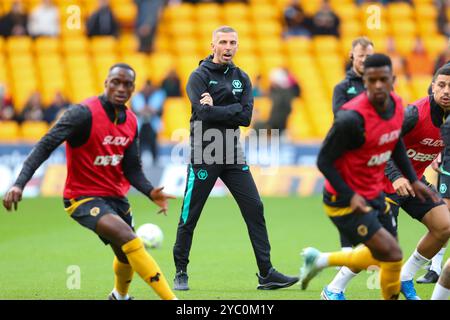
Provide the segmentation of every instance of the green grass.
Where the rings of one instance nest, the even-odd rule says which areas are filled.
[[[105,299],[113,286],[112,250],[102,244],[94,233],[80,226],[63,211],[62,200],[58,198],[37,198],[21,201],[18,212],[10,213],[0,211],[0,299]],[[253,300],[276,299],[318,299],[323,286],[334,277],[336,270],[330,267],[312,281],[307,291],[301,291],[298,285],[277,291],[257,291],[256,264],[246,228],[237,206],[232,198],[211,198],[207,202],[195,233],[190,259],[189,271],[191,291],[176,293],[180,299],[226,299]],[[300,263],[299,253],[303,247],[313,246],[326,251],[334,251],[339,249],[338,232],[323,212],[319,196],[307,198],[264,198],[265,214],[272,250],[272,262],[277,269],[288,274],[298,274]],[[162,228],[165,237],[162,249],[150,251],[161,267],[171,285],[174,273],[172,252],[181,205],[181,198],[172,202],[168,216],[157,215],[155,206],[143,197],[130,197],[137,226],[149,222],[157,224]],[[403,213],[400,218],[400,240],[405,257],[409,256],[426,228]],[[374,283],[374,275],[365,271],[352,281],[347,291],[347,297],[351,299],[380,299],[380,291],[376,289],[369,290],[367,284]],[[138,299],[157,299],[155,295],[136,274],[129,292]],[[71,279],[67,269],[71,266],[79,266],[81,273],[80,289],[67,289],[67,281]],[[416,285],[419,295],[426,299],[430,298],[433,285]]]

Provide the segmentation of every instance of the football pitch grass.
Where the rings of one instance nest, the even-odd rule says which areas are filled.
[[[113,286],[112,249],[102,244],[95,234],[79,225],[64,212],[61,198],[26,198],[20,203],[18,212],[8,213],[1,208],[0,219],[0,299],[78,299],[101,300],[106,299]],[[185,300],[279,300],[319,300],[322,288],[335,276],[336,268],[326,269],[311,282],[307,290],[302,292],[297,284],[289,288],[272,291],[257,290],[256,264],[245,224],[233,198],[210,198],[207,202],[195,232],[188,270],[190,291],[176,293],[179,298]],[[323,251],[339,250],[338,232],[322,209],[320,196],[312,197],[264,198],[265,214],[272,250],[271,256],[274,267],[285,274],[298,275],[301,262],[299,254],[302,248],[312,245]],[[158,224],[165,234],[162,248],[149,251],[161,267],[171,286],[175,272],[172,255],[182,199],[178,199],[170,203],[168,216],[156,215],[157,207],[143,196],[130,196],[136,226],[146,223]],[[381,293],[377,286],[376,273],[364,271],[351,282],[346,292],[347,299],[380,299]],[[411,254],[426,228],[402,212],[399,223],[399,236],[405,259]],[[152,290],[135,274],[129,293],[137,299],[159,299]],[[430,298],[434,285],[416,285],[417,293],[424,299]],[[418,277],[426,271],[421,270]],[[447,251],[445,259],[450,255]]]

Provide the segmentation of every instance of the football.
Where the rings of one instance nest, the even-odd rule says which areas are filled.
[[[163,240],[163,233],[159,226],[158,226],[154,224],[148,223],[142,225],[137,229],[136,233],[138,237],[142,240],[144,244],[147,249],[154,249],[159,248],[162,246]]]

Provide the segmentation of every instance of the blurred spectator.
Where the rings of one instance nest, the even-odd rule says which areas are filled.
[[[436,1],[436,2],[438,13],[437,19],[438,29],[441,33],[448,37],[450,37],[450,24],[448,15],[448,11],[450,8],[450,0],[439,0],[441,1]]]
[[[7,95],[6,89],[4,85],[0,84],[0,120],[7,120],[7,121],[11,120],[15,120],[15,111],[12,103],[12,99]]]
[[[446,63],[450,62],[450,40],[449,38],[448,43],[446,48],[437,58],[434,67],[433,74],[441,67],[445,65]]]
[[[391,58],[393,70],[393,74],[396,76],[408,76],[406,65],[406,61],[396,50],[395,46],[395,42],[393,38],[389,37],[387,41],[387,55]]]
[[[141,157],[145,150],[149,149],[153,158],[153,163],[156,163],[158,156],[158,152],[157,137],[158,133],[162,128],[162,123],[161,119],[162,115],[164,102],[166,98],[166,94],[165,91],[153,85],[151,81],[147,80],[142,90],[134,95],[131,101],[132,110],[136,113],[138,121],[140,148]]]
[[[19,118],[19,122],[28,121],[43,121],[44,119],[44,110],[43,105],[41,100],[41,96],[39,92],[34,92],[30,97],[25,106]]]
[[[137,6],[138,12],[136,22],[136,33],[138,37],[140,42],[139,47],[139,52],[150,53],[153,51],[153,44],[157,26],[163,7],[165,3],[165,0],[134,0]]]
[[[89,37],[94,36],[112,36],[119,37],[119,32],[120,26],[114,15],[112,11],[108,0],[98,0],[98,9],[88,18],[87,23],[87,33]]]
[[[60,20],[58,8],[52,4],[52,0],[42,0],[42,3],[39,5],[31,12],[28,23],[28,31],[30,35],[34,37],[43,36],[58,36],[60,32]]]
[[[161,87],[165,92],[168,98],[169,97],[179,97],[182,95],[181,90],[181,82],[176,70],[173,69],[169,71],[169,72],[163,80],[161,86]]]
[[[292,0],[291,4],[284,10],[284,21],[287,28],[284,34],[285,37],[294,36],[304,36],[309,37],[311,36],[312,22],[311,18],[306,15],[300,3],[300,0]]]
[[[262,87],[262,75],[260,74],[258,74],[255,79],[252,86],[253,96],[256,97],[261,97],[265,95],[264,91]]]
[[[323,0],[320,8],[314,16],[313,19],[313,35],[331,35],[339,37],[339,30],[340,20],[338,16],[333,12],[328,0]]]
[[[428,54],[421,39],[417,37],[413,52],[409,53],[406,59],[407,70],[407,74],[411,76],[430,76],[433,72],[433,62],[431,58]]]
[[[50,124],[60,117],[60,115],[69,107],[69,103],[65,98],[61,92],[57,92],[55,95],[53,102],[44,110],[44,120],[48,123]]]
[[[9,36],[14,36],[27,35],[27,24],[28,18],[26,13],[24,9],[23,3],[20,1],[14,1],[11,8],[10,12],[0,18],[0,36],[8,37]]]
[[[270,86],[269,95],[272,102],[272,107],[269,119],[267,125],[269,129],[279,129],[281,135],[285,130],[288,117],[291,112],[293,99],[299,94],[300,90],[298,84],[285,68],[278,68],[271,71],[269,76],[270,82]]]

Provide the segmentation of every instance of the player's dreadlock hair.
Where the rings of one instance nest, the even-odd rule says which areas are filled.
[[[436,72],[433,77],[432,82],[434,82],[439,75],[450,75],[450,65],[444,65],[443,67],[439,68]]]
[[[374,68],[388,66],[392,71],[392,63],[390,57],[386,55],[378,53],[375,53],[375,54],[368,56],[364,62],[364,69],[370,68]]]
[[[113,65],[112,65],[109,70],[109,72],[110,74],[112,70],[116,68],[121,68],[129,70],[133,72],[134,78],[136,77],[136,73],[134,69],[129,65],[125,63],[117,63]]]

